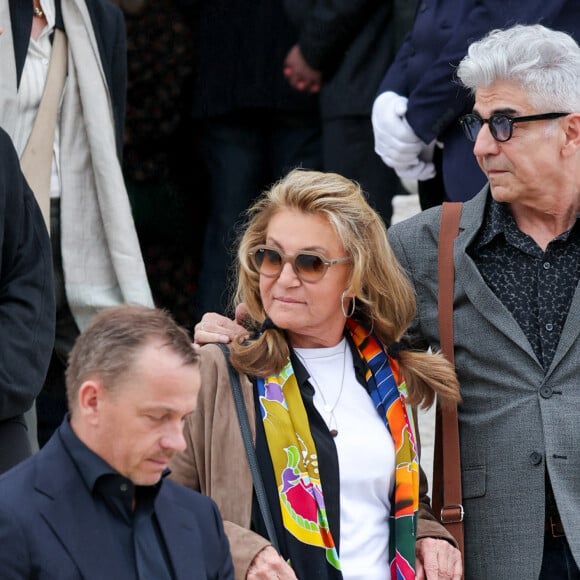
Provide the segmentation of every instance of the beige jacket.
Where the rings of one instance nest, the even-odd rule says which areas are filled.
[[[186,451],[173,458],[170,478],[212,497],[221,511],[233,558],[236,579],[245,580],[248,567],[258,552],[270,544],[268,540],[249,530],[252,510],[253,486],[232,396],[227,366],[222,351],[215,345],[206,345],[201,350],[201,388],[196,411],[188,418],[185,427]],[[435,520],[428,507],[428,499],[425,495],[427,483],[423,475],[421,495],[423,501],[420,507],[418,537],[435,537],[444,538],[455,544],[448,532]],[[255,413],[252,382],[242,374],[241,383],[250,425],[255,438]]]

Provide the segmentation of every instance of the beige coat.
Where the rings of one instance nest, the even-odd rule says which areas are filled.
[[[212,497],[220,509],[232,552],[236,579],[245,580],[248,567],[258,552],[270,544],[268,540],[249,530],[251,519],[253,486],[232,396],[227,366],[222,351],[215,345],[206,345],[201,350],[201,388],[196,411],[188,418],[185,427],[186,451],[175,457],[172,462],[172,479]],[[428,509],[428,504],[422,503],[419,515],[419,537],[442,537],[454,543],[447,531],[435,521]],[[255,413],[252,382],[242,374],[241,384],[252,433],[255,438]],[[426,480],[424,476],[422,493],[426,490]]]

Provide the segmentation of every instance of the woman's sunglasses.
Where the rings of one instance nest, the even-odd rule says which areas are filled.
[[[316,282],[323,278],[328,268],[336,264],[346,263],[351,261],[350,257],[330,259],[316,252],[305,251],[292,255],[285,255],[275,248],[264,245],[259,245],[250,250],[248,255],[251,263],[256,271],[261,275],[272,278],[279,276],[284,266],[287,262],[291,263],[293,269],[298,278],[305,282]]]

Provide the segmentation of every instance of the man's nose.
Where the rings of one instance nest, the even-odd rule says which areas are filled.
[[[489,123],[484,123],[479,132],[476,139],[473,150],[475,156],[482,156],[499,153],[499,143],[492,135],[489,127]]]
[[[180,452],[186,450],[186,443],[183,432],[183,423],[179,421],[168,426],[161,439],[160,445],[164,449]]]

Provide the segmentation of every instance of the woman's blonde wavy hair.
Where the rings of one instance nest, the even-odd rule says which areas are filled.
[[[333,227],[347,253],[352,259],[352,271],[348,293],[356,296],[356,308],[354,316],[376,335],[386,345],[399,341],[415,315],[415,296],[407,277],[397,260],[387,240],[386,229],[381,217],[369,206],[359,185],[337,174],[295,169],[263,194],[247,212],[248,221],[238,246],[238,281],[234,303],[245,302],[251,322],[259,327],[267,317],[259,292],[259,275],[253,268],[249,260],[249,250],[257,245],[265,243],[268,225],[273,216],[285,209],[297,210],[309,215],[324,216]],[[399,363],[407,383],[409,395],[408,403],[430,407],[436,393],[445,400],[454,401],[459,400],[459,389],[454,370],[442,355],[401,349]],[[270,329],[247,341],[234,341],[231,347],[231,361],[238,370],[252,376],[266,376],[279,372],[286,363],[289,355],[289,347],[283,330]]]

